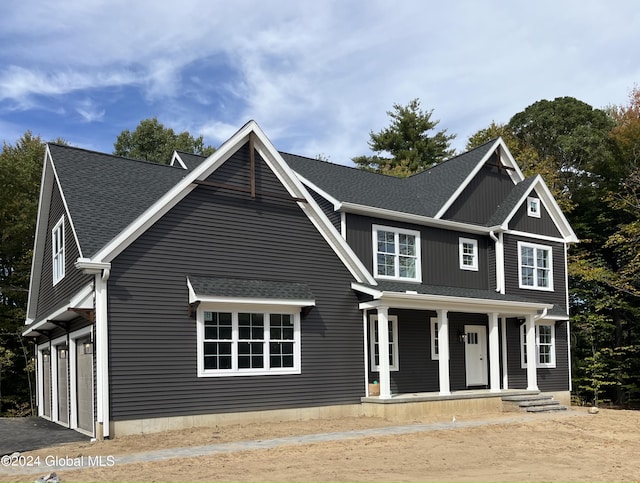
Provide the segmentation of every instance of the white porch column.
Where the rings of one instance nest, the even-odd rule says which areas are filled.
[[[441,309],[436,311],[437,313],[438,332],[439,366],[439,381],[440,395],[450,395],[449,348],[448,321],[448,310]]]
[[[503,360],[502,375],[503,380],[502,387],[504,390],[509,389],[508,366],[507,335],[506,337],[507,328],[506,317],[503,316],[501,321],[502,343],[502,356]]]
[[[498,318],[499,313],[489,313],[489,353],[490,375],[490,392],[500,392],[500,364],[499,341]]]
[[[380,394],[379,398],[384,399],[391,398],[390,381],[389,348],[389,342],[388,329],[389,331],[388,307],[377,307],[377,314],[378,341],[379,349],[379,372]]]
[[[535,332],[535,320],[534,315],[528,315],[526,319],[526,338],[527,370],[527,390],[538,390],[537,379],[537,364]]]

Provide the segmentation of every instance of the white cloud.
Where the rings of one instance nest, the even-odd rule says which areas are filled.
[[[596,106],[626,102],[628,89],[640,79],[640,68],[635,50],[640,40],[640,13],[632,0],[606,4],[593,0],[520,2],[459,0],[452,2],[366,0],[302,2],[284,0],[224,2],[182,0],[179,4],[152,0],[96,0],[47,2],[24,0],[13,8],[3,5],[0,20],[0,70],[0,112],[10,104],[26,110],[47,104],[45,99],[71,95],[83,120],[109,122],[111,110],[78,102],[105,88],[133,87],[152,113],[174,128],[204,135],[208,143],[219,144],[249,119],[257,120],[278,148],[311,156],[323,153],[336,162],[347,162],[352,157],[367,152],[368,133],[386,127],[391,106],[420,97],[423,109],[433,109],[441,127],[459,135],[454,145],[461,149],[469,135],[493,121],[503,122],[538,99],[570,95]],[[130,116],[141,119],[150,115],[141,112]]]
[[[75,108],[76,112],[81,115],[83,120],[88,123],[100,121],[104,118],[106,111],[105,109],[98,106],[95,101],[89,98],[84,98],[78,102]]]

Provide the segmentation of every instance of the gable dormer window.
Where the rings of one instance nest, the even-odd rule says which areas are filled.
[[[64,215],[55,225],[52,231],[52,252],[53,274],[53,285],[59,282],[65,275],[65,248],[64,225]]]
[[[539,198],[533,197],[527,197],[527,214],[529,217],[540,218],[540,202]]]
[[[418,231],[375,225],[373,225],[373,261],[375,278],[421,282],[420,245],[420,235]]]

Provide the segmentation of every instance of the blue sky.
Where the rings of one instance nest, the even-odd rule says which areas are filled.
[[[62,137],[72,145],[111,153],[116,136],[124,129],[134,129],[140,120],[155,116],[167,127],[204,136],[206,143],[217,146],[250,119],[255,119],[279,150],[313,157],[321,153],[335,163],[349,164],[351,157],[368,153],[369,132],[388,126],[387,110],[417,97],[448,132],[457,135],[452,146],[461,151],[470,135],[492,122],[507,122],[511,116],[538,100],[570,95],[597,107],[626,104],[630,90],[640,81],[640,6],[636,0],[595,1],[587,0],[454,0],[446,2],[427,0],[338,0],[334,1],[254,0],[3,0],[0,4],[0,139],[13,144],[27,129],[47,140]]]

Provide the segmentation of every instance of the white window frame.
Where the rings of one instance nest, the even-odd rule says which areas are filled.
[[[390,363],[390,371],[399,371],[398,338],[398,317],[395,315],[388,315],[388,321],[391,325],[392,331],[392,336],[389,342],[392,359],[391,357],[392,363]],[[375,336],[377,330],[378,314],[371,314],[369,322],[370,332],[369,330],[370,352],[370,363],[372,372],[379,372],[379,365],[375,363],[375,355],[376,351],[375,348],[377,344]]]
[[[536,363],[536,368],[556,368],[556,352],[555,329],[555,321],[536,321],[535,325]],[[542,326],[547,326],[551,328],[551,343],[546,345],[550,345],[550,362],[546,363],[540,362],[540,334],[539,327]],[[526,351],[526,324],[521,324],[520,329],[521,368],[527,368]]]
[[[422,282],[421,269],[421,249],[420,232],[418,231],[393,227],[378,225],[372,225],[373,270],[375,278],[380,279],[405,281]],[[390,232],[394,234],[394,244],[395,248],[394,259],[394,275],[382,275],[378,274],[378,231]],[[415,246],[416,252],[415,257],[415,277],[400,277],[400,268],[399,237],[401,234],[415,237]]]
[[[64,214],[52,229],[51,245],[52,251],[52,264],[53,284],[54,286],[65,277],[65,231]]]
[[[461,270],[474,271],[478,271],[478,240],[463,237],[459,237],[459,262]],[[470,255],[464,251],[465,244],[468,245],[472,245],[472,252],[471,254],[473,263],[470,265],[465,263],[465,255]]]
[[[541,218],[541,208],[540,199],[536,197],[531,196],[527,198],[527,216],[535,218]]]
[[[286,305],[238,304],[227,304],[223,305],[207,303],[203,303],[198,306],[196,313],[197,345],[197,377],[222,377],[266,375],[301,374],[301,353],[300,308]],[[232,369],[205,369],[204,358],[205,328],[205,312],[232,313],[232,337],[229,341],[232,348]],[[264,315],[263,351],[264,363],[264,368],[257,368],[239,369],[238,344],[246,339],[239,339],[239,330],[238,313],[259,313]],[[281,341],[282,339],[271,340],[270,333],[270,314],[282,314],[291,315],[294,327],[293,350],[293,367],[275,368],[270,368],[270,342]]]
[[[430,335],[431,345],[431,360],[439,360],[439,342],[438,325],[438,321],[437,317],[430,317],[430,325],[431,331]]]
[[[550,246],[518,241],[517,245],[518,255],[518,276],[519,288],[528,290],[549,291],[554,291],[553,272],[553,248]],[[524,248],[530,248],[534,250],[533,285],[527,285],[523,284],[523,270],[522,249]],[[538,258],[537,254],[539,250],[548,252],[549,267],[548,268],[548,286],[540,286],[538,278],[538,270],[537,266]],[[528,266],[527,268],[532,268]]]

